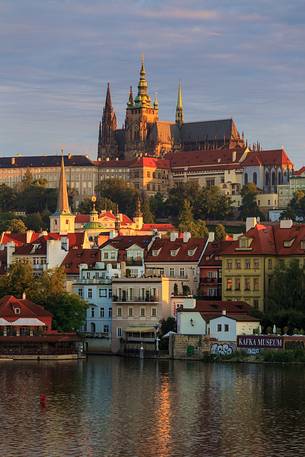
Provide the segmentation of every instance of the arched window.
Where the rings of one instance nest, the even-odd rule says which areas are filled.
[[[253,182],[256,186],[257,184],[257,174],[255,171],[253,174]]]
[[[266,171],[265,176],[265,183],[267,187],[270,183],[270,176],[268,171]]]
[[[248,183],[248,173],[245,173],[244,180],[245,185],[249,184]]]
[[[283,183],[282,180],[282,174],[280,169],[278,172],[278,184],[282,184]]]
[[[271,183],[273,187],[275,185],[276,177],[275,171],[273,171],[272,174],[272,179],[271,177],[272,182]]]

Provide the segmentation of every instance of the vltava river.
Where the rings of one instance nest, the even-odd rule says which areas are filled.
[[[298,366],[288,366],[244,364],[217,364],[209,365],[199,362],[138,360],[115,357],[90,357],[88,361],[68,362],[0,362],[0,456],[37,457],[172,457],[273,456],[305,456],[305,368]],[[39,397],[42,392],[47,396],[46,405],[40,405]]]

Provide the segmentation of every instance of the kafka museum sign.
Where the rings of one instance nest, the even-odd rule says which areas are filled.
[[[283,348],[284,340],[283,342],[283,337],[279,336],[259,335],[251,335],[247,336],[237,336],[237,348],[246,348],[261,349],[265,348],[274,349],[279,349]]]

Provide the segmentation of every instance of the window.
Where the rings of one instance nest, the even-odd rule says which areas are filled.
[[[272,265],[273,267],[272,263],[272,259],[268,259],[268,269],[272,269]]]
[[[251,267],[251,263],[250,259],[246,259],[245,262],[245,269],[250,269]]]
[[[226,290],[228,291],[232,291],[232,279],[227,279],[226,286]]]
[[[95,310],[93,306],[91,309],[91,317],[94,318],[95,316]]]
[[[117,330],[117,337],[122,337],[122,328],[118,327]]]
[[[254,269],[259,269],[259,259],[254,259],[253,263],[254,265]]]
[[[224,324],[224,330],[225,332],[229,332],[229,325],[228,324]]]
[[[250,278],[245,278],[245,291],[250,291],[251,285]]]
[[[90,279],[90,272],[87,272],[87,279]]]
[[[179,270],[180,277],[185,277],[185,268],[181,267]]]
[[[99,289],[99,297],[107,297],[107,289]]]
[[[101,307],[100,310],[100,317],[103,318],[104,318],[105,312],[104,307]]]
[[[80,288],[78,290],[78,295],[81,297],[83,297],[83,290],[84,289]]]
[[[215,288],[208,288],[208,296],[212,297],[213,295],[213,297],[217,296],[217,289]]]
[[[229,260],[227,262],[227,267],[230,271],[232,268],[232,262],[233,261]]]
[[[111,318],[112,318],[112,308],[109,308],[108,313],[108,317]]]
[[[259,290],[259,278],[254,278],[253,281],[253,288],[255,291]]]
[[[140,311],[140,317],[145,317],[145,308],[141,308]]]
[[[152,317],[156,317],[157,315],[157,309],[156,308],[152,308],[151,311],[151,315]]]
[[[241,261],[240,260],[236,260],[235,264],[235,268],[237,269],[241,269]]]
[[[15,315],[16,314],[20,314],[20,309],[21,308],[18,307],[14,308]]]
[[[257,309],[258,309],[259,305],[259,300],[258,299],[254,299],[253,302],[254,308]]]
[[[246,186],[248,183],[248,175],[246,172],[244,176],[244,182]]]
[[[253,182],[256,186],[257,184],[257,174],[255,171],[253,174]]]
[[[109,289],[108,292],[108,297],[111,298],[112,298],[112,289]]]
[[[170,268],[169,271],[169,275],[170,277],[174,277],[175,275],[175,268]]]
[[[103,331],[105,332],[103,333],[109,333],[109,325],[105,324],[104,327]]]
[[[235,289],[236,291],[240,291],[240,278],[235,278]]]
[[[92,298],[92,290],[90,287],[88,290],[88,298]]]
[[[133,315],[133,309],[134,308],[130,307],[128,309],[128,317],[132,317]]]
[[[117,309],[117,317],[122,317],[122,309],[123,308],[119,307]]]
[[[222,324],[217,324],[217,332],[221,332],[222,330]]]

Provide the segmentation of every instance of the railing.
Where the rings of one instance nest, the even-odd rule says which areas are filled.
[[[102,338],[100,339],[110,338],[111,336],[111,332],[80,332],[80,335],[85,338]]]
[[[118,302],[122,303],[123,302],[129,302],[127,303],[134,302],[148,302],[146,303],[150,302],[155,303],[159,301],[159,298],[155,296],[143,297],[138,297],[136,296],[131,298],[129,297],[122,297],[120,298],[116,296],[113,296],[112,299],[113,302]]]
[[[221,278],[215,278],[203,277],[205,278],[201,278],[201,283],[206,284],[214,284],[221,283]]]
[[[141,266],[143,265],[143,261],[140,257],[140,259],[135,259],[131,258],[129,259],[127,258],[126,262],[126,266]]]

